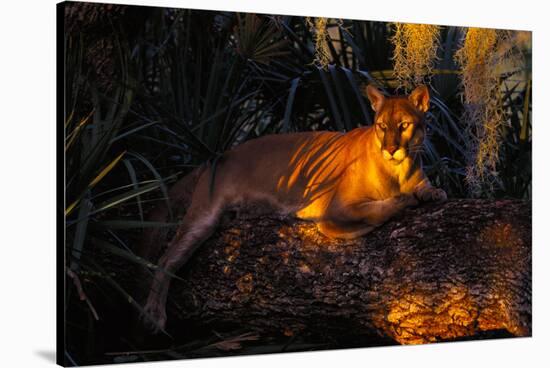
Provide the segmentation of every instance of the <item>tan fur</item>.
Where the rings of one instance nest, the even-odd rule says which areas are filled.
[[[375,125],[356,129],[347,133],[329,132],[308,132],[265,136],[245,143],[224,154],[216,166],[213,192],[209,191],[212,169],[207,167],[199,175],[191,201],[180,228],[160,261],[145,308],[149,321],[154,321],[154,329],[164,328],[166,320],[165,306],[170,280],[166,271],[175,272],[191,255],[200,244],[211,235],[225,207],[244,202],[266,201],[279,211],[317,222],[320,231],[328,237],[353,238],[366,234],[382,224],[405,208],[421,201],[447,199],[444,191],[431,187],[422,170],[419,153],[425,135],[424,114],[428,109],[429,97],[427,87],[419,86],[410,96],[386,97],[369,85],[367,93],[375,113]]]

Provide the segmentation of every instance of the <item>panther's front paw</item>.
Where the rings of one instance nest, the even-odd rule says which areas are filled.
[[[420,201],[425,202],[433,201],[438,202],[442,202],[447,200],[447,195],[445,191],[439,188],[435,188],[430,186],[420,186],[415,189],[415,195]]]
[[[167,318],[165,306],[162,303],[155,299],[149,298],[144,308],[143,309],[142,320],[145,326],[154,333],[157,333],[165,328]]]
[[[433,201],[439,202],[443,202],[447,200],[447,196],[446,192],[442,189],[438,188],[434,188],[436,189],[432,192],[432,196],[431,197]]]
[[[416,195],[408,194],[402,194],[395,197],[395,198],[400,206],[403,207],[413,207],[419,204],[419,200],[414,196]]]

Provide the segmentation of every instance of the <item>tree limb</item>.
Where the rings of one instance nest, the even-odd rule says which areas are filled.
[[[368,235],[355,240],[330,240],[319,233],[313,223],[276,216],[251,217],[240,215],[223,221],[215,235],[206,242],[180,273],[185,281],[175,280],[169,296],[169,320],[178,316],[223,323],[231,322],[252,328],[275,331],[290,335],[303,331],[319,331],[336,335],[356,333],[369,333],[391,338],[404,345],[470,337],[490,331],[503,329],[516,336],[531,336],[531,203],[515,200],[453,200],[443,204],[428,204],[405,211],[402,215]]]

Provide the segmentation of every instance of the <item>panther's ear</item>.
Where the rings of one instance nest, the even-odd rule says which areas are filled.
[[[367,95],[368,98],[371,103],[371,106],[374,111],[377,112],[379,111],[383,103],[385,98],[383,94],[375,87],[371,85],[368,85],[366,89]]]
[[[430,97],[428,88],[424,85],[420,85],[412,91],[408,98],[411,103],[419,110],[424,113],[428,111],[429,107],[429,101]]]

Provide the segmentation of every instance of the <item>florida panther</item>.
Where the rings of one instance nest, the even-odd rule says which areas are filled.
[[[182,222],[159,262],[144,309],[155,330],[164,328],[166,321],[165,305],[172,274],[186,262],[201,243],[211,235],[223,211],[229,206],[243,202],[266,201],[278,211],[316,222],[320,232],[331,238],[355,238],[370,232],[407,207],[415,205],[422,201],[444,201],[447,197],[443,190],[431,186],[423,171],[419,152],[423,144],[426,128],[424,116],[429,107],[429,92],[427,86],[418,86],[410,95],[385,97],[376,87],[367,86],[367,96],[375,113],[374,124],[346,132],[310,132],[270,135],[248,141],[223,154],[215,168],[215,175],[211,174],[212,167],[203,167],[192,174],[196,177],[194,188],[186,188],[188,180],[175,185],[168,197],[174,200],[190,193],[190,203]]]

